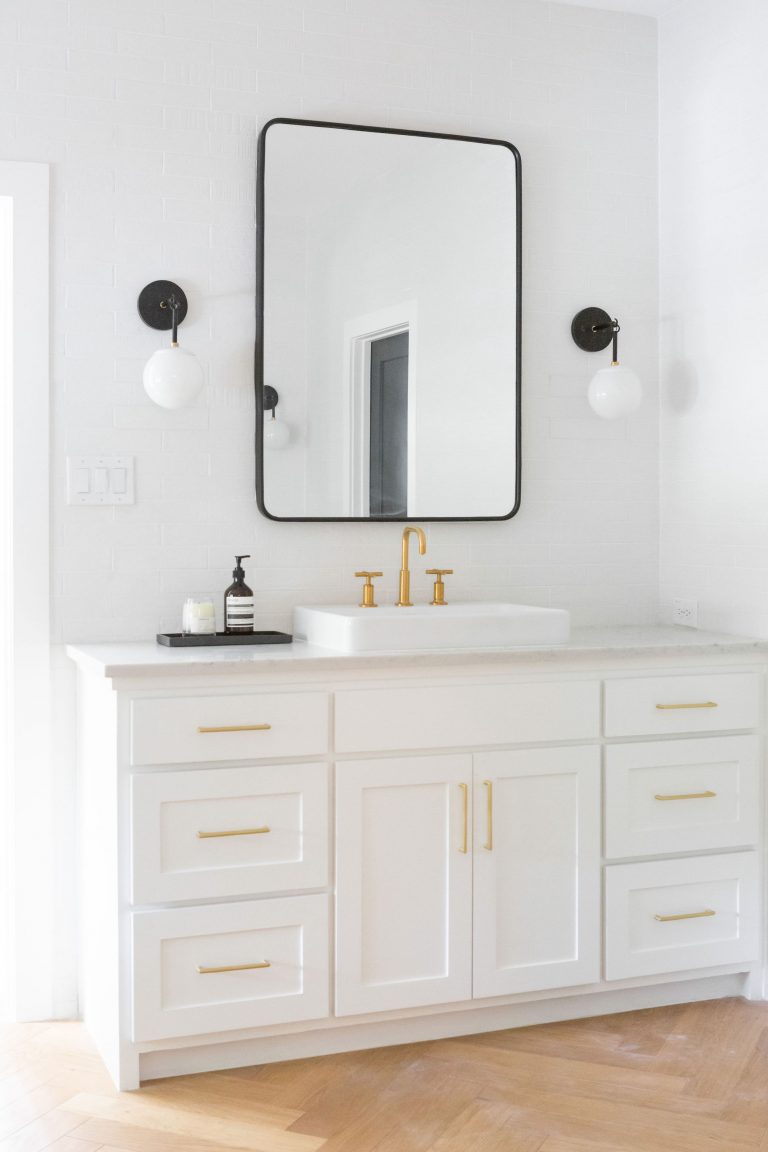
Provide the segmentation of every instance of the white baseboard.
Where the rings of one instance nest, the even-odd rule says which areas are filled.
[[[744,995],[748,989],[748,974],[736,973],[632,988],[628,988],[474,1009],[360,1024],[352,1023],[307,1031],[213,1044],[146,1052],[140,1055],[140,1080],[145,1080],[318,1056],[337,1053],[466,1035],[572,1019],[577,1019],[681,1003],[701,1001]]]

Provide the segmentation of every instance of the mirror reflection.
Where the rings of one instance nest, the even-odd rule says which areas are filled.
[[[257,345],[257,405],[267,389],[257,473],[261,511],[277,519],[487,519],[508,517],[517,509],[519,486],[519,157],[511,145],[501,142],[279,120],[266,125],[260,140],[259,205],[259,263],[263,270]]]

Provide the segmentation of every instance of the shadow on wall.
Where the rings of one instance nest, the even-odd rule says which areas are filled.
[[[673,361],[669,368],[663,386],[663,397],[668,408],[679,414],[685,414],[693,409],[697,401],[700,389],[697,369],[691,361],[683,360]]]

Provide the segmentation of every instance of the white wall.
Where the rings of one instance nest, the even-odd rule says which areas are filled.
[[[51,1015],[53,958],[49,927],[53,917],[54,831],[52,742],[50,738],[51,710],[49,472],[47,447],[49,438],[49,167],[45,164],[0,161],[0,202],[4,202],[4,237],[0,238],[0,297],[0,476],[0,697],[0,854],[0,913],[7,931],[0,968],[8,983],[0,991],[0,1014],[7,1009],[13,1018],[44,1018]]]
[[[511,599],[570,607],[577,623],[653,620],[657,597],[657,218],[656,23],[648,18],[525,0],[102,0],[4,0],[0,12],[0,157],[52,162],[53,201],[54,628],[56,641],[147,638],[160,627],[177,628],[183,595],[228,585],[234,552],[252,552],[248,578],[257,593],[257,626],[288,627],[295,602],[349,599],[358,592],[352,572],[361,566],[385,570],[380,597],[395,596],[399,527],[277,524],[258,517],[253,497],[252,398],[255,141],[261,123],[277,115],[414,127],[510,139],[522,151],[524,216],[523,505],[510,523],[428,526],[428,566],[453,566],[451,596]],[[161,276],[181,283],[191,306],[180,337],[206,364],[208,387],[197,406],[171,414],[153,406],[141,392],[141,368],[160,340],[136,315],[136,297],[143,284]],[[622,321],[624,357],[645,378],[647,403],[631,422],[607,423],[591,415],[584,393],[598,359],[577,351],[569,336],[570,317],[584,305],[602,305]],[[137,503],[119,509],[65,506],[65,455],[92,452],[132,453],[137,459]],[[71,766],[65,757],[57,767],[62,834],[57,875],[62,928],[69,922]],[[61,682],[61,725],[71,723],[71,700]],[[67,949],[62,945],[62,1004],[67,1007]]]
[[[660,43],[661,337],[662,382],[661,597],[666,612],[675,596],[699,599],[699,626],[768,636],[768,273],[768,162],[763,127],[768,90],[764,48],[768,40],[768,8],[762,0],[734,0],[726,9],[711,0],[682,0],[663,21]]]

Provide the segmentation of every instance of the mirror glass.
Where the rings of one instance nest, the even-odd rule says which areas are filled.
[[[256,389],[257,397],[257,485],[260,510],[275,519],[455,520],[509,518],[519,504],[520,165],[517,150],[505,142],[278,119],[262,129],[259,150]]]

